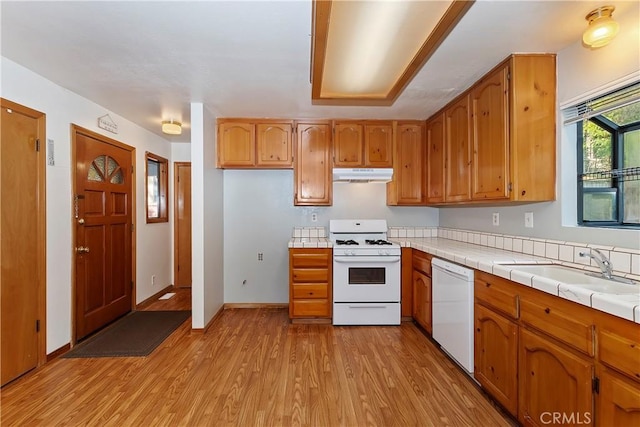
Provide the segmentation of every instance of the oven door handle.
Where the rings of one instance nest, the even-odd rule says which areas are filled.
[[[334,261],[340,263],[395,263],[400,262],[400,256],[334,256]]]

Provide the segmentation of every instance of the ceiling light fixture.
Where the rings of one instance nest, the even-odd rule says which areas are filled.
[[[361,1],[313,0],[312,51],[311,66],[312,100],[314,104],[349,105],[391,105],[476,0],[416,1]]]
[[[165,121],[162,122],[162,132],[166,134],[173,135],[180,135],[182,132],[182,124],[179,122],[172,119],[171,120]]]
[[[612,18],[612,14],[615,9],[615,6],[603,6],[591,11],[585,18],[590,24],[583,34],[583,40],[584,44],[592,48],[598,48],[607,45],[617,34],[619,30],[619,24]]]

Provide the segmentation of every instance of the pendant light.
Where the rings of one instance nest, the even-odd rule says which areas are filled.
[[[615,6],[602,6],[590,12],[585,18],[590,24],[583,34],[583,40],[584,44],[592,48],[598,48],[606,45],[617,35],[619,28],[619,24],[612,18],[612,14],[615,9]]]

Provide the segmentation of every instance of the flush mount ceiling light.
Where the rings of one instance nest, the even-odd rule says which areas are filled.
[[[353,105],[391,105],[475,1],[471,0],[431,1],[384,1],[368,0],[364,1],[314,0],[313,5],[312,51],[311,66],[312,100],[314,104]]]
[[[583,34],[583,40],[584,44],[592,48],[596,48],[604,46],[610,42],[615,37],[619,30],[619,26],[617,22],[612,19],[612,14],[615,9],[615,6],[603,6],[591,11],[585,18],[590,24]]]
[[[171,120],[165,121],[162,122],[162,132],[166,134],[173,135],[180,135],[182,132],[182,124],[179,122],[172,119]]]

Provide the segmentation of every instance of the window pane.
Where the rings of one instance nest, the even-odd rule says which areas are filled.
[[[612,134],[589,120],[584,123],[583,154],[583,173],[589,173],[599,171],[612,170]]]
[[[159,218],[160,210],[159,186],[160,180],[160,171],[159,162],[148,158],[147,163],[147,216],[150,218]]]
[[[628,124],[640,121],[640,102],[638,102],[622,107],[618,108],[614,110],[603,114],[603,116],[619,126],[624,126]]]
[[[640,223],[640,182],[636,177],[628,179],[637,179],[635,180],[629,180],[622,183],[624,222],[637,224]],[[631,168],[640,166],[640,129],[624,133],[624,139],[623,168]]]
[[[615,188],[610,191],[604,192],[585,192],[583,195],[583,221],[617,221],[616,196]]]

